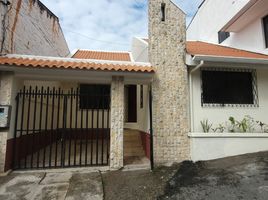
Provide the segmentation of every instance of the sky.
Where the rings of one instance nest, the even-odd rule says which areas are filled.
[[[71,52],[75,49],[112,50],[121,51],[129,51],[132,38],[135,36],[142,37],[147,37],[148,33],[147,0],[70,0],[42,0],[43,3],[55,14],[59,17],[61,26]],[[187,24],[190,22],[202,0],[172,0],[187,13]]]

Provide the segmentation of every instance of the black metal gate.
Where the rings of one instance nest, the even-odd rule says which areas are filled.
[[[110,87],[108,92],[99,88],[98,93],[86,92],[82,92],[81,87],[75,90],[73,89],[65,93],[62,89],[30,87],[25,88],[17,94],[16,101],[16,118],[14,135],[13,164],[14,169],[56,168],[62,167],[91,166],[100,166],[109,164],[110,118]]]

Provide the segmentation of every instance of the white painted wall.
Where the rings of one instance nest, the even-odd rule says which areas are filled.
[[[243,119],[244,115],[249,115],[256,120],[260,120],[268,124],[268,94],[267,90],[268,82],[268,69],[257,69],[257,83],[259,102],[259,107],[201,107],[201,86],[200,69],[192,74],[193,92],[193,112],[192,123],[194,129],[190,132],[201,132],[203,131],[201,126],[200,121],[207,119],[216,126],[220,123],[227,122],[230,116],[232,116],[237,119]],[[243,67],[249,67],[248,65]]]
[[[132,41],[131,51],[132,53],[133,60],[136,62],[149,62],[148,53],[148,43],[142,39],[140,38],[134,37]]]
[[[187,40],[201,41],[213,43],[218,44],[218,32],[236,15],[250,0],[206,0],[187,29]],[[263,31],[262,21],[262,17],[268,14],[268,13],[260,15],[256,14],[257,18],[242,29],[235,33],[232,31],[230,37],[223,42],[222,45],[252,51],[268,54],[268,51],[265,47],[265,43]]]
[[[218,32],[236,13],[244,6],[250,1],[248,0],[206,0],[200,8],[197,13],[190,25],[188,26],[187,33],[187,40],[196,40],[205,41],[213,43],[218,43]]]
[[[241,134],[233,133],[216,134],[206,133],[190,133],[189,136],[191,143],[191,158],[194,162],[198,161],[207,160],[211,160],[226,157],[258,152],[264,151],[268,151],[268,134],[260,133],[262,134],[246,133],[239,133]]]
[[[263,29],[262,18],[258,18],[243,29],[241,30],[237,33],[231,33],[230,37],[222,43],[223,45],[228,46],[229,46],[250,51],[258,52],[266,54],[268,54],[268,49],[266,49],[265,45],[265,41]]]

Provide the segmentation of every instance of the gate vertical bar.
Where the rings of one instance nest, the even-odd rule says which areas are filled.
[[[83,111],[85,110],[81,109],[80,108],[81,116],[81,120],[80,118],[81,123],[80,121],[81,125],[80,130],[80,135],[79,133],[80,137],[80,154],[79,161],[79,165],[82,166],[82,153],[83,147],[82,142],[84,134],[83,125]],[[81,94],[80,95],[81,97]]]
[[[76,113],[75,126],[75,130],[74,135],[75,133],[75,138],[74,153],[74,165],[76,165],[76,153],[77,143],[76,139],[77,141],[77,137],[78,121],[78,105],[79,97],[78,92],[79,94],[79,90],[78,87],[75,94],[76,100]]]
[[[96,165],[98,165],[98,156],[99,152],[97,151],[99,151],[98,147],[99,141],[98,142],[99,136],[98,138],[99,132],[99,109],[100,105],[99,107],[99,102],[98,100],[97,107],[97,120],[96,135]]]
[[[104,102],[105,98],[105,93],[104,89],[102,89],[102,93],[101,97],[102,101],[102,107],[101,105],[102,109],[102,121],[101,119],[102,123],[101,132],[102,133],[101,140],[102,144],[101,151],[101,163],[103,166],[104,162],[103,164],[104,156],[104,116],[105,100]]]
[[[73,105],[73,88],[71,89],[70,100],[70,125],[69,140],[69,151],[68,166],[72,165],[71,164],[71,155],[72,139],[73,132],[72,127],[72,121]]]
[[[20,129],[19,144],[19,148],[20,152],[19,150],[18,155],[19,159],[18,164],[18,168],[21,168],[21,144],[23,132],[23,131],[24,115],[23,117],[24,113],[24,109],[25,101],[25,90],[26,90],[25,86],[24,86],[22,94],[22,105],[21,120]],[[21,96],[21,93],[20,94]]]
[[[39,168],[40,153],[40,136],[42,136],[41,130],[42,128],[42,120],[43,112],[42,114],[43,110],[43,95],[44,89],[45,88],[41,87],[41,92],[40,96],[41,94],[40,99],[41,97],[40,102],[40,109],[39,124],[39,128],[38,139],[37,143],[38,147],[37,158],[37,168]],[[43,149],[43,145],[41,145],[41,146]],[[43,143],[43,140],[42,141]]]
[[[48,113],[49,97],[49,90],[50,90],[48,86],[47,89],[45,96],[46,98],[46,105],[45,120],[45,133],[43,134],[49,134],[47,133],[48,127]],[[43,153],[43,168],[45,168],[46,154],[46,142],[45,140],[45,145]]]
[[[13,153],[12,157],[13,156],[12,168],[13,170],[16,166],[17,162],[16,156],[17,157],[16,153],[17,149],[16,150],[17,141],[16,139],[17,135],[18,115],[19,108],[19,104],[20,98],[19,100],[20,94],[18,93],[15,99],[16,101],[16,109],[15,114],[16,112],[15,119],[15,123],[14,134],[13,149]]]
[[[52,151],[53,140],[54,130],[54,114],[55,98],[55,89],[53,86],[52,97],[52,109],[51,118],[51,122],[50,126],[51,124],[50,137],[50,143],[49,158],[49,167],[51,167]],[[51,93],[50,94],[51,96]]]
[[[67,100],[68,96],[67,95],[63,95],[63,122],[62,127],[63,125],[63,130],[61,134],[61,166],[64,167],[65,163],[65,136],[66,132],[67,116],[67,111],[68,113],[67,106]]]
[[[33,118],[32,137],[32,141],[31,156],[31,168],[33,168],[33,161],[35,146],[34,142],[35,138],[35,129],[36,117],[36,113],[37,99],[37,95],[38,89],[36,85],[36,87],[33,95],[34,97],[34,114]]]
[[[91,112],[92,112],[91,121],[91,132],[90,136],[91,142],[91,149],[90,153],[91,155],[90,160],[91,158],[90,163],[92,166],[93,162],[93,143],[95,131],[94,130],[94,109],[92,109]]]
[[[88,151],[87,153],[88,149],[88,139],[89,129],[88,125],[89,121],[88,122],[89,118],[89,109],[87,109],[86,112],[86,136],[85,140],[86,138],[85,153],[85,167],[87,164],[87,159]]]
[[[28,107],[27,120],[26,135],[26,140],[28,140],[29,133],[30,117],[31,100],[31,96],[32,88],[30,85],[30,88],[28,92],[26,92],[28,95]],[[24,167],[26,170],[27,166],[27,161],[28,151],[30,146],[28,144],[27,147],[25,155],[25,160]]]
[[[109,102],[109,106],[107,112],[107,127],[108,131],[107,129],[108,133],[106,134],[107,140],[106,140],[107,142],[107,155],[106,160],[107,158],[107,162],[106,164],[110,163],[109,162],[109,155],[110,141],[110,100]]]
[[[58,105],[57,116],[57,122],[56,127],[57,125],[56,135],[56,139],[55,143],[56,141],[55,148],[55,167],[57,167],[58,151],[58,137],[60,132],[59,130],[59,126],[60,112],[60,108],[61,102],[60,104],[61,98],[61,90],[59,87],[58,91],[57,95],[56,95],[58,99],[58,103],[57,107]]]

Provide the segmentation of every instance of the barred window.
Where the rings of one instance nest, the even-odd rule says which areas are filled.
[[[257,97],[256,78],[256,74],[254,70],[243,70],[245,71],[237,70],[239,71],[231,70],[212,70],[206,69],[201,71],[202,85],[202,106],[212,104],[216,104],[224,106],[225,105],[258,105]]]
[[[80,109],[109,109],[110,107],[110,85],[97,85],[81,84],[80,87],[80,103],[79,105]]]

